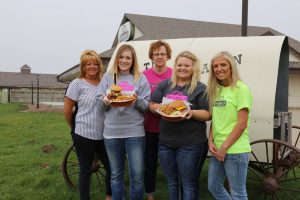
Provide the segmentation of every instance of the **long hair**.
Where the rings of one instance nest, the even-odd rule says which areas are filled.
[[[230,53],[226,51],[223,51],[218,53],[211,59],[210,66],[210,71],[207,84],[207,89],[206,91],[209,104],[210,111],[212,111],[212,109],[215,99],[220,91],[221,82],[217,79],[213,70],[213,63],[216,58],[222,57],[226,59],[229,62],[231,70],[231,78],[232,82],[230,83],[230,87],[232,88],[236,86],[238,80],[240,80],[240,77],[236,62],[234,58]]]
[[[113,65],[110,71],[113,77],[115,72],[116,74],[116,78],[118,79],[120,75],[120,71],[118,67],[118,63],[122,53],[125,51],[130,51],[132,55],[132,65],[130,69],[130,75],[131,73],[134,77],[134,82],[136,82],[139,78],[141,74],[139,70],[139,68],[136,53],[134,49],[131,45],[125,44],[123,44],[118,48]]]
[[[87,50],[83,51],[80,58],[80,71],[79,78],[85,78],[86,76],[86,64],[91,61],[97,64],[98,66],[98,70],[96,75],[96,79],[100,81],[103,75],[103,65],[100,57],[97,53],[96,51],[87,49],[89,50]]]
[[[184,51],[177,55],[177,56],[175,60],[174,67],[172,72],[171,81],[171,88],[173,88],[176,86],[177,82],[177,74],[176,76],[177,71],[176,67],[175,67],[179,58],[182,57],[186,58],[192,61],[192,71],[193,71],[189,89],[187,93],[190,94],[193,92],[197,85],[198,81],[200,81],[200,61],[197,57],[196,55],[189,51]]]

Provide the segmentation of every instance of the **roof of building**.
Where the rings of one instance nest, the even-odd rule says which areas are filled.
[[[21,69],[32,69],[26,64],[22,66]]]
[[[121,25],[128,21],[130,21],[137,28],[142,32],[142,36],[138,38],[133,39],[134,41],[147,40],[169,39],[184,38],[190,38],[213,37],[237,37],[241,36],[241,25],[233,24],[220,23],[199,21],[182,19],[162,17],[142,15],[136,14],[130,14],[126,13],[123,18],[120,24]],[[273,36],[284,35],[284,34],[273,29],[268,27],[248,26],[247,29],[247,36]],[[300,42],[288,36],[289,46],[291,51],[292,50],[294,54],[300,58]],[[111,48],[101,53],[100,54],[101,58],[106,58],[106,59],[111,57],[118,43],[118,34],[117,32]],[[76,66],[75,66],[68,70],[67,70],[58,76],[66,73]]]
[[[182,19],[162,17],[141,15],[135,14],[130,14],[126,13],[122,20],[121,25],[127,21],[131,22],[144,34],[139,38],[133,40],[149,40],[164,39],[187,38],[210,37],[236,37],[241,36],[241,25],[233,24],[220,23],[199,21]],[[273,29],[268,27],[248,26],[247,31],[247,36],[259,36],[286,35]],[[289,46],[300,54],[300,42],[288,36],[289,42]],[[115,47],[118,43],[117,34],[113,43],[112,47]],[[159,31],[157,31],[157,27],[159,27]]]
[[[12,88],[17,87],[19,88],[32,87],[32,83],[35,88],[37,85],[37,75],[39,75],[39,87],[42,88],[66,88],[67,84],[60,82],[58,82],[56,78],[57,74],[39,74],[33,73],[27,74],[23,74],[19,72],[1,72],[0,70],[0,88],[5,88],[9,87]]]

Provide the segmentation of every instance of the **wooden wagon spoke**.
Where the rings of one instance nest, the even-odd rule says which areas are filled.
[[[267,175],[268,174],[265,169],[263,165],[257,158],[257,157],[253,151],[251,151],[252,154],[260,166],[262,170],[263,170],[265,175]]]
[[[299,130],[297,138],[295,142],[294,146],[297,147],[298,142],[300,138],[300,132]],[[292,126],[293,129],[296,129],[300,130],[300,126]]]
[[[267,166],[268,174],[269,175],[270,175],[269,164],[268,165],[269,161],[269,157],[268,144],[269,143],[265,142],[266,152],[267,160],[268,168]]]
[[[284,172],[279,176],[277,177],[281,180],[283,180],[288,177],[289,172],[292,170],[294,171],[294,167],[296,166],[293,166],[291,167]],[[295,179],[297,177],[295,175],[297,174],[293,173]]]
[[[298,200],[289,195],[289,193],[285,192],[287,191],[281,190],[279,191],[281,192],[287,197],[292,200]]]
[[[77,160],[76,154],[76,150],[72,144],[67,151],[64,156],[62,167],[62,172],[66,183],[69,187],[70,189],[74,190],[78,190],[78,186],[77,188],[78,183],[79,171],[79,166]],[[104,168],[100,162],[98,161],[100,160],[96,160],[94,161],[93,162],[92,171],[92,175],[89,181],[90,181],[91,184],[96,184],[95,182],[97,182],[97,187],[97,188],[101,188],[98,185],[100,185],[101,184],[100,179],[101,181],[101,177],[98,175],[100,174],[104,177],[105,172]]]
[[[262,193],[263,195],[263,190],[259,190],[253,197],[253,199],[254,199],[258,198]]]
[[[101,180],[100,182],[99,172],[97,172],[95,173],[99,187],[100,189],[100,184]]]
[[[78,166],[78,162],[68,161],[67,162],[67,163],[73,166]]]
[[[279,182],[282,182],[295,181],[300,180],[300,177],[295,177],[297,178],[284,179]]]
[[[248,185],[252,186],[252,187],[256,185],[262,188],[257,192],[253,192],[256,194],[250,198],[253,199],[273,199],[278,200],[283,198],[289,200],[297,199],[296,198],[300,193],[300,187],[295,189],[295,186],[289,184],[294,184],[292,181],[295,181],[295,184],[299,185],[300,176],[296,168],[300,168],[300,150],[296,147],[286,142],[280,140],[272,139],[261,139],[263,140],[258,140],[251,143],[252,151],[252,161],[250,161],[248,169],[249,173],[248,180]]]
[[[68,171],[68,174],[76,172],[79,172],[79,168],[68,168],[67,173]]]
[[[300,136],[300,130],[299,133],[295,142],[295,145],[293,146],[297,146]]]
[[[279,198],[276,193],[272,195],[274,199],[279,200]]]
[[[296,181],[296,178],[297,180],[296,175],[295,168],[293,166],[293,175]]]
[[[300,188],[298,189],[294,189],[283,187],[281,185],[280,190],[282,190],[280,191],[285,190],[298,193],[300,192]]]
[[[262,177],[261,177],[255,172],[256,171],[251,168],[251,167],[247,169],[249,170],[249,171],[255,175],[258,179],[256,180],[261,181],[262,181]],[[249,177],[248,178],[249,180]],[[251,179],[251,178],[250,177],[250,179]]]
[[[69,176],[72,176],[76,174],[79,174],[79,171],[76,172],[68,173]]]
[[[281,154],[279,161],[283,161],[282,160],[284,157],[285,159],[284,154],[287,148],[287,146],[284,146],[284,148]]]

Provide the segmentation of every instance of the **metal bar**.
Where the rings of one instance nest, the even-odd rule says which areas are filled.
[[[31,81],[31,103],[33,106],[34,101],[33,103],[33,81]]]
[[[287,114],[287,140],[289,141],[286,141],[290,144],[292,144],[292,114],[293,113],[289,112]]]
[[[41,75],[37,74],[37,103],[36,108],[39,109],[39,82],[40,76]]]
[[[285,121],[286,116],[285,113],[282,112],[278,114],[281,114],[280,129],[281,136],[280,136],[281,138],[279,139],[285,142],[287,142],[286,135],[286,130],[285,123],[286,119]]]
[[[243,0],[242,3],[242,36],[247,36],[247,32],[248,20],[248,0]]]

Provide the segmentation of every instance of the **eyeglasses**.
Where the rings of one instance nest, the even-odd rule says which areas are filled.
[[[165,53],[155,53],[151,55],[155,56],[153,57],[158,57],[160,56],[163,57],[168,55]]]

